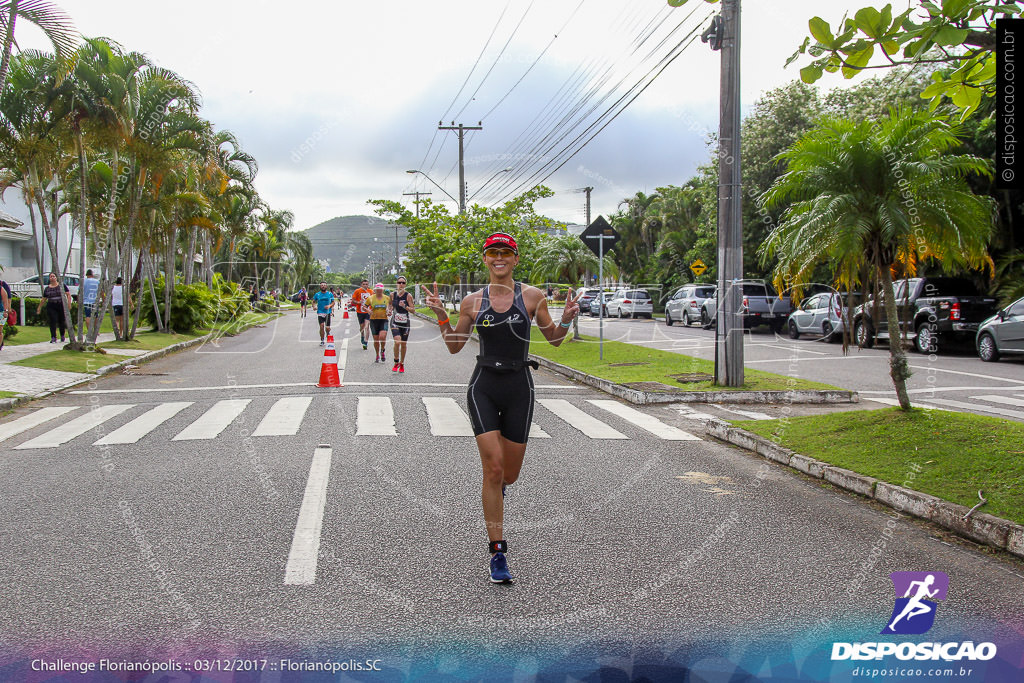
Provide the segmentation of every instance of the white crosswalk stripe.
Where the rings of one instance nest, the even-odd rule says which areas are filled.
[[[357,423],[356,436],[397,436],[392,403],[390,397],[370,397],[362,396],[358,398],[357,411]]]
[[[1024,411],[1013,410],[975,403],[970,403],[947,399],[930,398],[930,402],[941,405],[959,409],[965,412],[975,412],[977,411],[1019,419],[1024,419]]]
[[[207,440],[216,438],[232,421],[240,415],[249,403],[251,399],[231,399],[218,401],[198,419],[171,439],[177,441],[188,440]]]
[[[420,396],[425,412],[408,411],[409,404],[400,399],[398,407],[389,396],[358,396],[355,414],[355,435],[361,437],[397,436],[400,431],[422,433],[424,412],[430,435],[441,438],[473,436],[473,428],[464,406],[458,399],[448,396]],[[249,406],[253,399],[230,399],[217,401],[197,417],[190,415],[191,423],[181,427],[187,409],[195,404],[191,401],[165,402],[150,406],[124,424],[100,436],[93,444],[98,446],[136,444],[150,437],[163,425],[178,422],[172,441],[211,440],[222,436],[228,428]],[[603,411],[601,415],[594,415],[568,400],[540,398],[537,402],[548,411],[531,423],[530,438],[553,439],[548,430],[560,427],[563,422],[592,439],[633,439],[610,425],[602,414],[609,413],[663,440],[700,440],[697,436],[665,423],[652,415],[612,400],[588,400],[589,406]],[[137,406],[133,403],[86,408],[87,412],[65,423],[54,422],[54,427],[15,447],[19,449],[51,448],[65,444],[110,419]],[[294,436],[299,432],[314,400],[314,396],[293,396],[278,399],[267,408],[251,436]],[[8,439],[21,433],[42,426],[78,408],[55,407],[42,409],[0,425],[0,439]],[[402,415],[400,424],[395,421],[398,408]]]
[[[293,435],[297,433],[307,409],[312,401],[313,397],[289,397],[278,400],[267,413],[253,432],[251,436],[278,436]]]
[[[474,436],[470,419],[454,399],[445,397],[421,397],[426,409],[431,435],[436,436]]]
[[[94,445],[107,445],[135,443],[175,415],[192,404],[192,402],[171,402],[160,404],[95,442]]]
[[[564,399],[539,399],[538,402],[548,410],[590,438],[595,439],[627,439],[628,437]]]
[[[66,414],[77,409],[77,407],[46,407],[7,423],[0,425],[0,444],[16,435],[40,425],[62,415]]]
[[[653,416],[612,400],[588,400],[588,403],[620,417],[633,424],[665,440],[700,440],[699,437],[662,422]]]
[[[973,400],[981,400],[1013,406],[1024,407],[1024,399],[1000,395],[982,395],[969,397]]]
[[[132,408],[135,404],[116,404],[102,406],[90,407],[86,413],[16,447],[18,449],[53,448],[60,446],[87,432],[108,420]]]

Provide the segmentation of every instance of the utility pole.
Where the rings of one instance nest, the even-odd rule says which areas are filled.
[[[740,142],[740,0],[723,0],[721,14],[715,17],[711,25],[702,35],[702,41],[710,43],[713,50],[721,50],[718,222],[718,305],[716,331],[715,380],[716,385],[738,387],[744,383],[743,321],[741,313],[742,287],[739,283],[743,276],[742,211]]]
[[[465,131],[474,130],[482,130],[482,122],[478,122],[478,126],[465,126],[461,123],[456,127],[453,121],[451,126],[442,126],[443,122],[439,122],[438,130],[444,130],[457,131],[459,140],[459,213],[464,215],[466,208],[466,191],[464,165],[464,137]]]
[[[420,192],[418,191],[416,192],[403,193],[403,196],[408,196],[415,195],[416,197],[415,201],[416,207],[416,218],[419,219],[420,217],[420,195],[431,195],[431,192]]]
[[[594,189],[591,185],[582,189],[585,193],[585,224],[589,226],[591,222],[591,193]]]

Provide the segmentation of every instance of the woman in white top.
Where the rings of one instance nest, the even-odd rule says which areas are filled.
[[[111,295],[111,302],[113,310],[113,324],[117,338],[122,338],[120,323],[123,315],[123,278],[118,277],[112,290]]]

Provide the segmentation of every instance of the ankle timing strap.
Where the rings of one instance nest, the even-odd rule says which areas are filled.
[[[489,548],[489,552],[493,554],[498,552],[503,553],[507,553],[507,546],[506,541],[502,540],[497,541],[492,541],[488,543]]]

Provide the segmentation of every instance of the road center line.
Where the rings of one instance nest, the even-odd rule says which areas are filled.
[[[332,448],[322,445],[315,449],[286,567],[284,583],[288,585],[311,585],[315,581],[323,515],[332,456]]]

